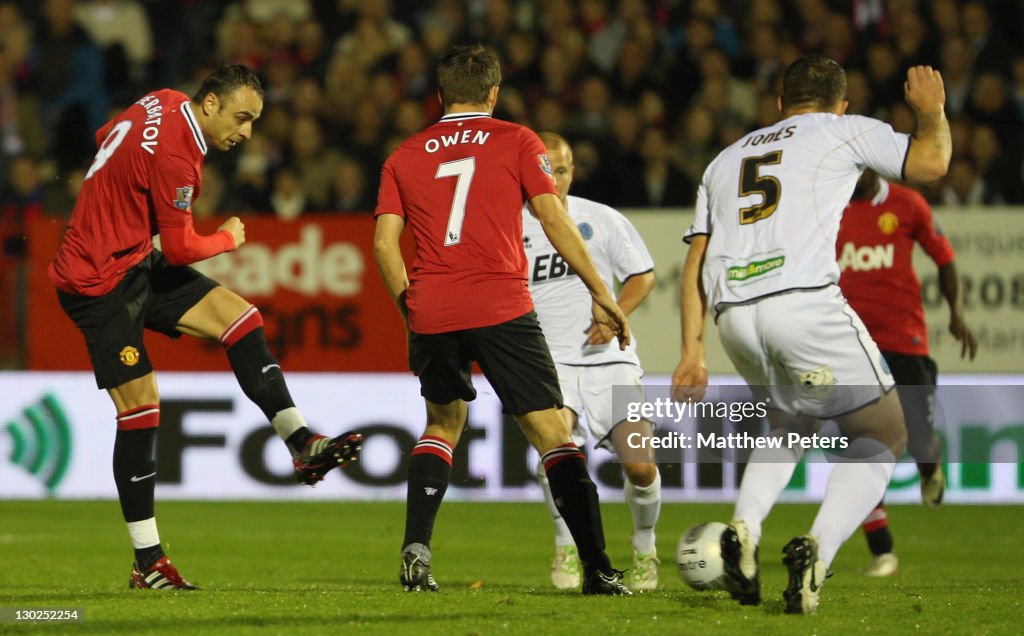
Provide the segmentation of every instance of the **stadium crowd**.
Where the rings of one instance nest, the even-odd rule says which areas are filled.
[[[908,65],[933,64],[943,72],[955,151],[948,177],[925,192],[930,202],[958,206],[1024,203],[1024,4],[1010,0],[237,0],[0,0],[0,235],[3,239],[4,278],[13,276],[22,255],[24,221],[35,216],[66,217],[96,148],[93,134],[107,118],[152,88],[174,86],[190,94],[204,75],[221,63],[243,63],[256,70],[264,82],[267,103],[252,139],[238,151],[208,158],[195,214],[274,214],[287,220],[310,210],[368,214],[374,206],[380,166],[398,142],[440,117],[431,60],[450,42],[478,41],[497,48],[504,65],[498,117],[563,134],[574,145],[576,194],[623,208],[690,206],[702,171],[719,150],[750,130],[776,121],[779,72],[804,52],[822,51],[847,67],[849,112],[879,117],[908,133],[915,121],[903,98],[903,78]]]
[[[944,72],[956,157],[948,179],[928,194],[932,202],[959,205],[1024,202],[1019,138],[1024,114],[1024,11],[1019,3],[942,0],[581,0],[432,0],[246,0],[227,2],[192,0],[0,1],[0,118],[4,219],[39,213],[65,215],[95,148],[93,134],[108,115],[155,86],[177,86],[190,93],[199,77],[221,62],[245,63],[258,71],[265,83],[268,104],[252,140],[239,152],[210,163],[197,213],[272,211],[285,218],[308,210],[366,213],[372,208],[379,167],[397,142],[439,116],[430,60],[449,42],[477,40],[496,47],[505,63],[500,117],[566,135],[577,150],[577,189],[581,194],[620,207],[687,206],[708,159],[747,130],[773,122],[779,70],[804,52],[821,50],[848,67],[850,112],[885,117],[907,130],[913,121],[901,95],[904,69],[911,64],[933,64]]]

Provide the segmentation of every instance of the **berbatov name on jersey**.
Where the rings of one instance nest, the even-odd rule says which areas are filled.
[[[841,215],[863,169],[869,166],[888,178],[900,178],[909,144],[909,136],[895,132],[887,123],[865,116],[807,113],[790,117],[775,125],[750,133],[721,152],[707,168],[698,189],[694,221],[683,237],[686,241],[697,235],[709,236],[702,277],[709,304],[719,312],[728,305],[745,303],[788,290],[811,289],[839,282],[839,272],[835,257],[835,246]]]
[[[96,296],[110,292],[131,268],[145,258],[153,248],[152,237],[163,227],[181,227],[191,222],[191,202],[199,196],[201,167],[207,147],[187,96],[181,92],[165,89],[147,94],[110,121],[96,133],[97,153],[88,171],[54,262],[49,266],[49,276],[57,287],[69,293]]]

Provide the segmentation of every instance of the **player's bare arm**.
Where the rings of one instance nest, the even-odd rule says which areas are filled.
[[[943,80],[939,71],[929,66],[916,66],[909,69],[904,87],[906,100],[916,113],[917,125],[905,164],[905,177],[910,181],[927,182],[937,180],[946,174],[952,154],[952,144],[948,122],[944,112],[945,96]]]
[[[645,300],[655,285],[655,276],[653,272],[646,272],[631,276],[622,284],[617,301],[619,306],[627,317]],[[614,338],[615,334],[605,325],[592,323],[587,332],[587,344],[594,345],[606,344]]]
[[[705,317],[707,310],[707,298],[701,282],[701,272],[703,268],[708,239],[708,235],[694,235],[691,240],[689,249],[681,277],[681,290],[680,303],[682,338],[681,343],[681,360],[673,374],[672,381],[673,398],[679,401],[700,400],[703,396],[708,380],[703,341]]]
[[[405,304],[405,293],[409,285],[409,281],[404,260],[400,246],[400,237],[405,225],[402,217],[394,214],[382,214],[377,217],[374,239],[374,255],[386,287],[394,300],[403,318],[407,318],[407,308]]]
[[[547,237],[558,252],[579,276],[592,295],[594,302],[593,311],[595,323],[606,325],[614,331],[623,350],[629,345],[630,336],[627,318],[602,280],[595,267],[581,235],[559,199],[556,195],[546,193],[530,198],[530,210],[540,222]]]
[[[939,267],[938,275],[940,289],[949,307],[950,314],[949,331],[954,338],[961,343],[961,358],[968,358],[974,361],[977,351],[978,345],[976,337],[966,322],[960,288],[958,272],[955,263],[951,262]]]

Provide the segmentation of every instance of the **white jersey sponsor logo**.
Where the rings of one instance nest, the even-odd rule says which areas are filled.
[[[627,351],[620,351],[617,341],[595,346],[587,345],[587,330],[591,323],[591,297],[584,284],[554,248],[544,233],[540,223],[528,210],[524,209],[524,246],[529,268],[528,281],[537,314],[555,362],[570,365],[595,365],[619,362],[639,363],[635,350],[635,338]],[[622,214],[607,206],[578,197],[568,196],[568,211],[580,230],[599,274],[609,289],[615,289],[614,283],[653,270],[653,260],[635,228]]]
[[[881,269],[892,269],[894,261],[894,244],[857,247],[853,242],[846,242],[842,248],[838,262],[841,273],[850,270],[855,272],[870,271]]]

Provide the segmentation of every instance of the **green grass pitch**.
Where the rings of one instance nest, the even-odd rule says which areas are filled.
[[[935,512],[920,506],[892,506],[890,515],[902,572],[884,581],[863,578],[857,571],[868,559],[864,538],[855,535],[838,555],[817,616],[783,615],[780,594],[786,580],[779,553],[785,541],[809,528],[816,506],[780,504],[769,518],[760,550],[765,601],[761,607],[739,607],[723,593],[697,593],[682,585],[674,566],[675,542],[685,528],[705,520],[728,520],[731,505],[666,504],[659,527],[662,585],[658,591],[628,598],[589,598],[553,590],[547,580],[552,538],[546,510],[541,503],[447,503],[441,510],[433,543],[433,566],[441,593],[402,593],[396,580],[404,511],[400,503],[224,503],[158,502],[162,538],[171,557],[187,578],[204,589],[191,594],[127,590],[131,552],[116,502],[0,502],[0,507],[0,608],[84,608],[84,620],[78,624],[0,623],[0,634],[42,633],[81,634],[534,634],[804,634],[869,633],[892,634],[1021,634],[1024,584],[1024,508],[1017,506],[947,506]],[[618,567],[628,567],[630,519],[625,504],[603,505],[610,554]]]

